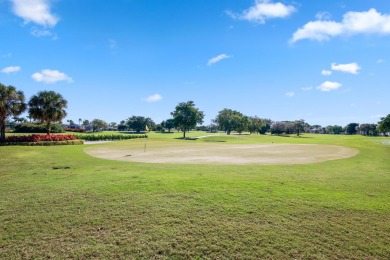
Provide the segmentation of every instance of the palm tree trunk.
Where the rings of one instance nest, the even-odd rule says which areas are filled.
[[[47,135],[50,135],[50,121],[48,121],[46,125],[46,131]]]
[[[1,131],[0,142],[5,142],[5,123],[3,122],[1,122]]]

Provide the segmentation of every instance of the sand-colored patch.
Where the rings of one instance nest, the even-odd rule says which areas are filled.
[[[105,159],[134,162],[157,163],[210,164],[261,164],[265,165],[276,164],[305,164],[347,158],[354,156],[358,154],[358,150],[334,145],[298,144],[226,144],[182,142],[184,143],[146,143],[146,151],[143,143],[121,145],[109,144],[102,146],[92,146],[85,149],[86,153],[92,156]]]

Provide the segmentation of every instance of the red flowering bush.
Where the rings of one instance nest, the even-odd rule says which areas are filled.
[[[67,141],[76,140],[78,139],[74,136],[69,134],[67,135],[58,135],[54,134],[48,135],[44,135],[32,134],[34,135],[14,136],[7,136],[5,140],[5,142],[13,143],[24,142],[36,142],[57,141],[55,142],[62,141]]]

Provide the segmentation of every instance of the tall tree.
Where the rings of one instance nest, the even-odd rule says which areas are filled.
[[[50,132],[50,127],[53,122],[60,122],[64,118],[65,118],[67,114],[65,110],[67,107],[67,102],[62,96],[62,95],[53,91],[40,91],[37,95],[33,95],[28,103],[29,109],[29,114],[31,118],[36,119],[46,124],[46,131],[49,136]]]
[[[174,119],[168,119],[166,120],[161,122],[161,127],[167,129],[168,129],[169,134],[170,133],[172,128],[174,128]]]
[[[304,130],[305,122],[303,119],[299,119],[301,120],[297,120],[293,122],[293,123],[297,136],[300,136],[300,132]]]
[[[286,123],[284,122],[276,122],[272,123],[272,124],[270,128],[271,132],[271,134],[280,135],[286,132]]]
[[[242,118],[246,117],[242,114],[242,113],[235,110],[224,108],[226,109],[220,110],[218,114],[214,121],[219,125],[219,128],[227,133],[227,135],[230,135],[231,131],[243,131],[242,127],[245,125],[245,121],[248,121]]]
[[[358,128],[359,124],[357,123],[349,123],[345,128],[345,130],[346,134],[351,135],[353,135],[357,133]]]
[[[382,117],[381,119],[382,120],[378,122],[378,131],[386,135],[386,133],[389,133],[390,131],[390,115],[389,113],[386,117]]]
[[[254,133],[261,133],[262,130],[266,125],[265,121],[261,119],[256,116],[254,117],[249,117],[249,124],[248,129],[251,134]]]
[[[186,136],[186,132],[196,127],[197,124],[202,124],[203,122],[204,116],[204,112],[195,107],[195,103],[193,101],[189,101],[187,102],[182,102],[180,103],[176,106],[175,111],[171,112],[172,117],[173,115],[174,123],[175,127],[180,128],[183,132],[183,138],[187,137]]]
[[[26,110],[26,106],[24,94],[22,91],[17,91],[15,87],[11,86],[6,86],[0,83],[0,127],[1,131],[0,137],[0,141],[3,142],[5,141],[5,136],[6,120],[10,117],[17,117]]]
[[[46,124],[46,132],[49,136],[50,132],[50,127],[51,123],[55,122],[59,122],[66,117],[66,113],[65,108],[66,110],[68,102],[60,94],[53,91],[39,91],[36,95],[32,96],[28,104],[29,108],[28,112],[31,118],[38,120]]]
[[[93,119],[91,123],[92,127],[92,131],[95,132],[100,131],[105,128],[107,128],[108,124],[103,120],[99,119]]]
[[[146,125],[150,129],[154,128],[155,124],[152,119],[143,117],[144,116],[133,116],[128,118],[126,123],[130,129],[131,129],[137,132],[138,133],[142,131],[145,131]]]

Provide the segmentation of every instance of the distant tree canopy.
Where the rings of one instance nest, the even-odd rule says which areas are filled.
[[[15,87],[11,86],[6,86],[0,83],[0,127],[1,131],[0,138],[0,142],[4,142],[5,136],[6,120],[12,117],[16,117],[23,113],[26,109],[26,106],[24,94],[22,91],[17,91]]]
[[[165,129],[168,129],[169,134],[172,131],[170,130],[174,128],[174,119],[168,119],[166,120],[161,122],[161,127]]]
[[[305,121],[302,119],[298,120],[297,120],[293,122],[293,125],[295,129],[297,136],[300,136],[300,132],[305,130],[304,129],[304,128],[306,125]]]
[[[146,130],[146,126],[148,126],[149,129],[151,129],[155,127],[155,122],[150,118],[146,118],[142,116],[131,116],[133,117],[129,117],[126,121],[127,126],[134,131],[135,131],[138,133]]]
[[[187,102],[182,102],[177,105],[175,109],[171,114],[173,117],[175,127],[183,131],[183,138],[185,138],[186,134],[186,132],[196,127],[197,124],[202,124],[203,122],[204,116],[204,112],[195,107],[195,103],[193,101],[189,101]]]
[[[271,134],[280,135],[281,135],[286,132],[286,123],[284,122],[274,122],[271,124],[270,131],[271,129]]]
[[[100,131],[108,127],[108,125],[104,120],[98,119],[93,119],[91,123],[92,127],[92,131],[95,132]]]
[[[326,127],[326,131],[330,134],[341,134],[343,132],[343,128],[342,126],[334,125],[332,126],[330,125]]]
[[[345,133],[349,135],[353,135],[357,133],[359,124],[357,123],[349,123],[345,128]]]
[[[47,134],[50,134],[50,129],[51,129],[50,125],[54,122],[59,122],[66,117],[67,114],[65,110],[67,107],[67,102],[62,96],[62,95],[53,91],[42,91],[35,95],[32,96],[28,103],[29,109],[29,113],[30,117],[46,124]]]
[[[244,127],[248,127],[249,123],[249,119],[240,112],[235,110],[224,108],[226,109],[221,110],[218,114],[214,121],[218,125],[220,130],[225,131],[229,136],[233,130],[234,131],[241,132],[245,130]]]
[[[266,121],[256,116],[254,117],[249,117],[249,121],[248,130],[251,134],[254,133],[262,133],[264,128],[266,127]]]
[[[378,122],[378,127],[377,125],[378,131],[379,131],[384,134],[385,134],[389,132],[390,132],[390,115],[389,113],[386,117],[382,117],[381,119],[382,120]]]

